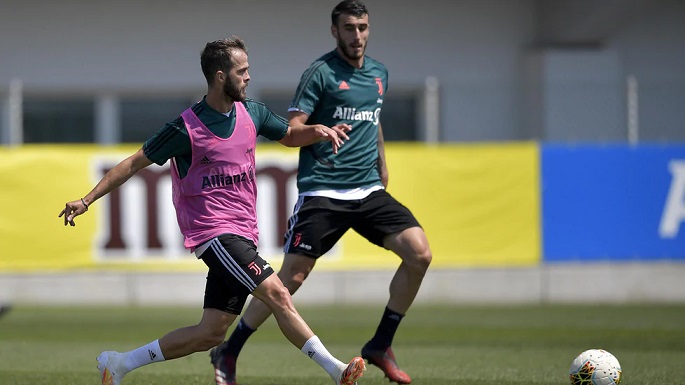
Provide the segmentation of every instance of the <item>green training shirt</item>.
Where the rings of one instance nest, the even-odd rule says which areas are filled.
[[[158,165],[162,165],[171,158],[175,158],[180,177],[185,177],[192,160],[190,139],[183,120],[180,115],[176,119],[168,123],[143,144],[143,150],[146,157]],[[263,103],[247,98],[244,104],[255,126],[257,135],[261,135],[275,141],[282,139],[287,134],[288,124],[286,119],[274,113]],[[235,127],[235,104],[228,117],[209,106],[204,98],[191,107],[193,112],[208,129],[217,136],[225,139],[231,136]]]
[[[307,124],[322,124],[328,126],[344,123],[351,125],[352,131],[348,133],[349,138],[334,156],[330,142],[320,142],[300,149],[297,182],[300,193],[310,191],[348,189],[381,185],[377,162],[378,158],[378,125],[384,96],[387,90],[388,72],[384,65],[365,55],[362,68],[358,69],[349,64],[334,50],[317,59],[303,74],[288,111],[301,111],[309,115]]]

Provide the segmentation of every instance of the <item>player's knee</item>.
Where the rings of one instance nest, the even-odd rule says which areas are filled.
[[[308,276],[310,272],[294,272],[296,273],[291,273],[284,276],[279,275],[284,285],[289,291],[290,294],[294,294],[302,285],[304,281]]]
[[[292,301],[291,297],[290,292],[284,285],[280,285],[271,289],[270,289],[268,293],[269,301],[274,308],[279,309],[289,308],[292,307]]]
[[[407,263],[411,269],[417,272],[421,273],[425,273],[429,266],[432,261],[432,253],[429,247],[426,245],[418,249],[414,250],[410,258],[405,258],[405,263]]]
[[[425,271],[428,268],[432,261],[432,253],[430,249],[431,248],[426,247],[418,256],[418,262],[420,266],[421,269]]]
[[[286,256],[285,262],[278,274],[279,277],[283,283],[288,289],[291,294],[295,293],[302,285],[308,276],[314,266],[315,260],[308,257],[304,257],[299,255],[292,255],[290,254]]]

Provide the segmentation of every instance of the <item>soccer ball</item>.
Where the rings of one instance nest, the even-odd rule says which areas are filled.
[[[621,381],[622,375],[621,367],[619,361],[610,352],[600,349],[591,349],[583,352],[574,359],[569,370],[571,385],[619,385]]]

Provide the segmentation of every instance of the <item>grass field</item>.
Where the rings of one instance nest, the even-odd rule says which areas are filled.
[[[574,356],[587,348],[602,347],[614,353],[623,365],[623,385],[672,385],[685,384],[682,367],[685,362],[685,306],[556,306],[473,307],[469,306],[415,306],[405,319],[394,344],[399,363],[413,377],[415,385],[461,385],[568,384],[567,371]],[[179,308],[127,308],[61,307],[39,308],[18,306],[0,319],[0,385],[44,384],[57,385],[100,384],[95,358],[101,350],[128,350],[150,341],[175,328],[196,323],[200,314],[199,309]],[[248,343],[238,363],[238,380],[240,385],[329,385],[333,383],[318,366],[289,344],[271,319]],[[344,361],[358,354],[360,347],[373,332],[382,309],[377,307],[300,307],[301,313],[333,353]],[[169,385],[212,384],[212,372],[206,352],[179,359],[146,366],[126,376],[122,384]],[[377,368],[370,366],[359,385],[388,384]]]

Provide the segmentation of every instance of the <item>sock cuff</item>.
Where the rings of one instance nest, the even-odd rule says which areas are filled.
[[[314,335],[308,340],[305,343],[301,349],[301,351],[318,364],[335,380],[340,373],[344,369],[346,365],[333,356],[329,352],[320,340],[318,336]]]
[[[318,336],[314,335],[304,343],[304,344],[300,350],[311,358],[316,351],[319,346],[321,346],[321,342]]]
[[[154,340],[154,341],[128,352],[123,353],[119,356],[122,359],[121,364],[124,374],[139,367],[150,364],[150,363],[164,361],[165,359],[159,344],[159,340]]]
[[[159,339],[157,339],[150,343],[151,350],[150,348],[148,352],[150,355],[151,359],[153,362],[164,361],[165,359],[163,353],[159,344]],[[153,357],[155,353],[158,353],[159,357]]]
[[[257,330],[255,329],[257,328],[253,328],[248,325],[247,324],[244,320],[244,318],[241,318],[237,326],[237,328],[241,329],[246,332],[252,333]]]
[[[386,306],[385,311],[385,315],[395,319],[397,320],[401,320],[405,315],[395,311]]]

